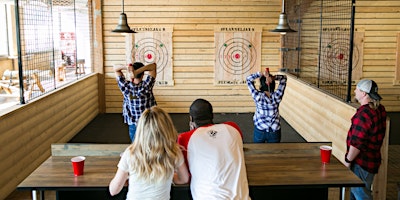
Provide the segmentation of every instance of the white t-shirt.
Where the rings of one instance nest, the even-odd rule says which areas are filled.
[[[170,200],[170,193],[173,176],[173,171],[170,176],[165,183],[154,184],[150,184],[146,182],[139,180],[137,176],[134,172],[129,170],[129,168],[131,161],[131,157],[128,148],[123,154],[118,164],[118,168],[129,173],[129,183],[127,196],[127,200]],[[174,167],[176,168],[182,164],[183,164],[184,160],[183,156],[177,159],[179,160],[178,165]]]
[[[250,199],[248,185],[244,156],[242,138],[240,132],[232,126],[225,124],[218,124],[210,126],[197,128],[191,135],[186,147],[187,151],[187,157],[189,168],[191,175],[191,193],[194,200],[204,199],[205,200],[246,200]]]

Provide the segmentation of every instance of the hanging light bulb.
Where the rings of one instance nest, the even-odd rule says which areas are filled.
[[[136,33],[135,31],[131,30],[129,26],[127,21],[127,17],[125,13],[124,12],[124,0],[122,0],[122,13],[120,15],[119,21],[116,28],[113,30],[112,31],[112,32],[123,33]]]
[[[296,32],[295,30],[291,29],[288,23],[287,16],[285,10],[285,0],[282,0],[282,11],[279,17],[279,19],[277,27],[273,30],[270,31],[273,32],[278,32],[282,34],[286,34],[288,32]]]

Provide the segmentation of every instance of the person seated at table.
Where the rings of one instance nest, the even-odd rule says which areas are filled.
[[[178,136],[178,143],[185,147],[183,153],[191,175],[190,188],[193,199],[207,199],[246,200],[250,199],[247,176],[244,157],[243,146],[243,135],[238,125],[233,122],[226,122],[219,124],[213,124],[213,109],[211,104],[205,99],[197,99],[190,105],[190,131],[182,133]]]
[[[109,184],[109,191],[112,196],[118,194],[122,189],[128,178],[129,184],[127,196],[127,200],[134,199],[162,199],[169,200],[170,196],[171,184],[184,184],[189,182],[189,175],[180,146],[176,143],[178,134],[169,115],[163,110],[156,106],[145,110],[139,119],[135,139],[131,145],[124,151],[118,164],[118,169],[114,177]]]

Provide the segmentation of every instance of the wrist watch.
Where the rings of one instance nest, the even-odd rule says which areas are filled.
[[[348,160],[346,155],[345,157],[345,162],[347,163],[351,163],[353,161]]]

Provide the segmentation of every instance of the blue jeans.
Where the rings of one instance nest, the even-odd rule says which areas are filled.
[[[129,126],[129,134],[131,141],[131,143],[134,141],[136,129],[136,125],[134,124],[130,125]]]
[[[280,143],[281,137],[281,131],[280,129],[276,131],[275,132],[270,129],[268,130],[260,130],[255,127],[254,126],[253,138],[253,142],[256,143],[266,143],[264,142],[271,143]]]
[[[363,169],[357,164],[352,164],[351,168],[350,166],[351,171],[365,183],[365,187],[351,187],[350,192],[350,199],[353,200],[371,200],[373,199],[372,195],[371,186],[373,182],[375,174],[369,172]]]

